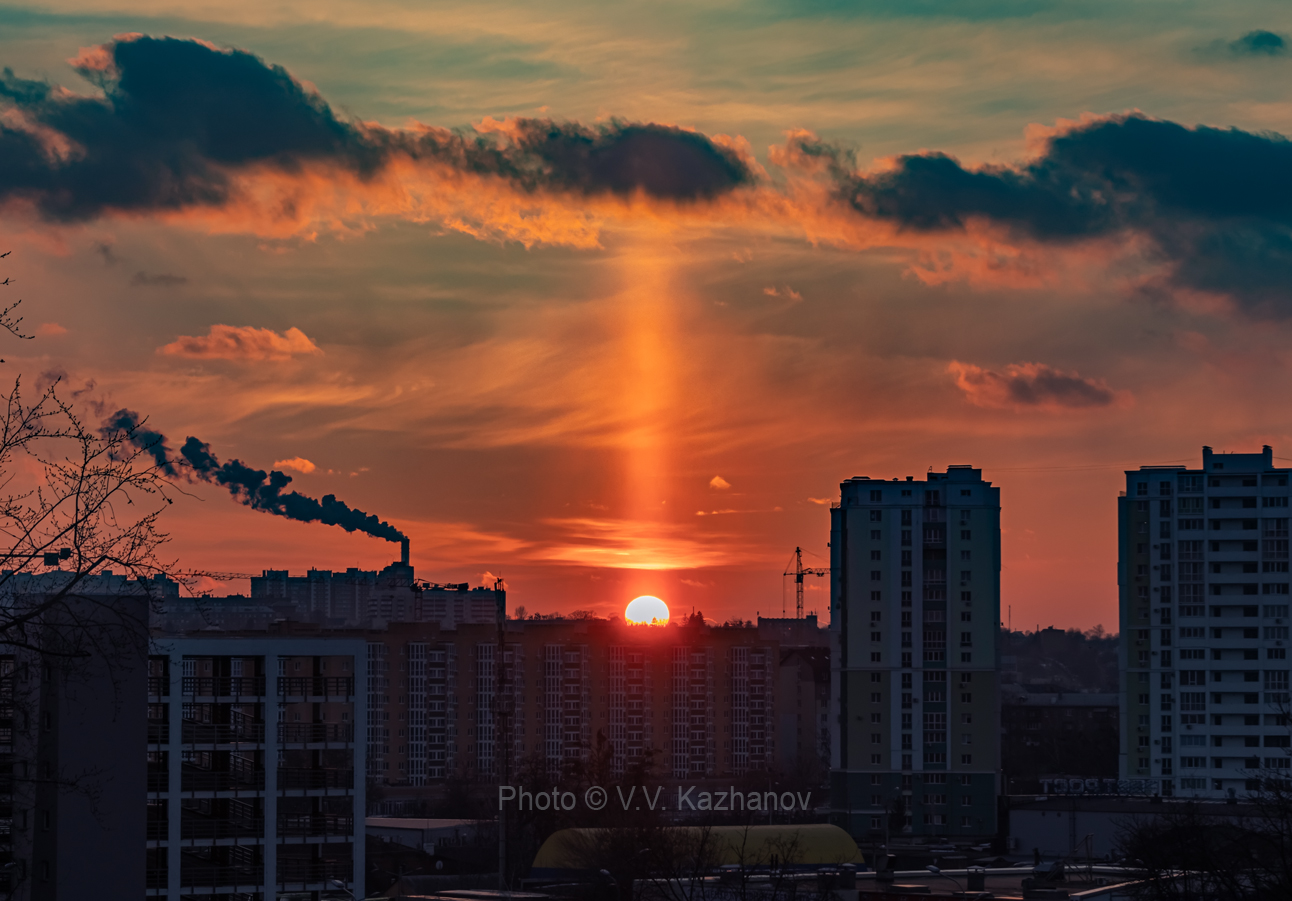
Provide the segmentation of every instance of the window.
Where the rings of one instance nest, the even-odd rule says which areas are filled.
[[[1180,649],[1178,653],[1181,660],[1201,660],[1205,659],[1205,649]],[[1190,631],[1203,631],[1199,629]],[[1186,630],[1182,629],[1182,633]]]
[[[972,618],[972,611],[962,611],[960,614],[960,618],[961,622],[971,622]]]
[[[960,647],[972,646],[972,632],[960,632]]]
[[[973,698],[972,693],[968,692],[961,692],[960,699],[962,703],[972,703]]]
[[[875,570],[870,572],[871,581],[882,581],[882,571],[878,570]]]
[[[1148,486],[1146,482],[1137,482],[1135,492],[1136,496],[1148,496]]]
[[[882,611],[876,611],[870,611],[870,620],[872,624],[878,623],[882,618]]]
[[[882,754],[871,754],[871,765],[882,765]],[[871,818],[876,820],[879,818]]]
[[[870,559],[873,561],[881,561],[881,550],[872,550],[870,553]]]
[[[1285,595],[1289,593],[1289,583],[1266,583],[1262,585],[1262,594],[1268,594]]]
[[[870,530],[870,538],[873,540],[882,540],[882,530]]]
[[[965,529],[960,531],[960,538],[963,540],[971,540],[971,530]]]
[[[912,525],[912,510],[903,510],[901,513],[901,525],[906,526]]]
[[[961,561],[971,561],[971,550],[963,550],[959,552]]]
[[[870,640],[873,642],[882,642],[882,633],[878,631],[872,631],[870,635]]]
[[[961,745],[972,745],[972,733],[962,733],[961,738]]]
[[[965,753],[960,755],[960,763],[966,765],[973,763],[972,754]]]
[[[1284,497],[1263,497],[1261,500],[1261,507],[1286,507],[1288,504],[1288,499]]]
[[[971,724],[972,720],[972,712],[961,713],[961,724]]]
[[[972,599],[972,592],[968,590],[962,590],[960,593],[961,602],[970,603]]]
[[[882,733],[871,733],[871,740],[872,744],[882,744]]]
[[[869,522],[882,522],[882,510],[869,510]]]
[[[882,662],[882,652],[871,652],[870,657],[872,663],[878,663]]]
[[[1269,648],[1267,651],[1267,659],[1287,659],[1286,657],[1287,649],[1285,648]]]
[[[882,703],[882,693],[878,692],[874,692],[870,693],[870,703]]]
[[[871,503],[882,503],[882,490],[870,490],[869,495]]]

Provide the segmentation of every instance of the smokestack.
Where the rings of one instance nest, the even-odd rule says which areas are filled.
[[[403,537],[401,540],[401,564],[405,566],[409,565],[410,555],[410,542],[408,537]]]

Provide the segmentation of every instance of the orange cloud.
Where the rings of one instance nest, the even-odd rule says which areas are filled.
[[[51,337],[63,335],[67,333],[68,329],[57,323],[42,323],[36,330],[36,335],[44,337]]]
[[[197,359],[257,360],[284,361],[298,355],[322,354],[321,349],[299,329],[292,327],[280,335],[272,330],[247,326],[243,327],[214,324],[206,336],[179,336],[177,340],[158,349],[159,354]]]
[[[285,469],[293,470],[305,474],[315,471],[317,467],[314,463],[307,459],[298,456],[273,462],[273,467],[280,470]]]
[[[729,489],[732,485],[719,475],[715,475],[709,482],[710,487],[717,490],[722,490]]]
[[[983,407],[1013,409],[1017,411],[1035,409],[1052,411],[1104,407],[1129,401],[1129,394],[1110,389],[1103,380],[1084,377],[1075,372],[1066,373],[1042,363],[1009,364],[1000,372],[953,360],[946,368],[970,402]]]

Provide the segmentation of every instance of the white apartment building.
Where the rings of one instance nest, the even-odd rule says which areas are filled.
[[[1204,446],[1201,469],[1152,466],[1126,472],[1126,490],[1118,500],[1121,657],[1121,778],[1157,780],[1161,794],[1226,798],[1258,789],[1261,777],[1288,769],[1289,627],[1289,469],[1274,466],[1272,449],[1266,445],[1259,454],[1219,454]]]

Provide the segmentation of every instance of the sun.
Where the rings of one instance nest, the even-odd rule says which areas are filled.
[[[628,604],[625,613],[625,618],[628,623],[639,624],[662,625],[668,623],[670,614],[666,603],[657,597],[647,595],[637,597]]]

